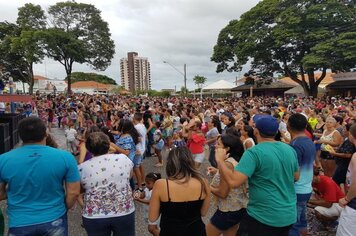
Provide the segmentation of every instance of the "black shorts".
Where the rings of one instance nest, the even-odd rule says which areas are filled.
[[[227,212],[223,212],[218,209],[214,214],[211,219],[210,221],[212,225],[213,225],[218,229],[222,231],[225,231],[237,224],[239,223],[246,214],[246,208],[243,208],[237,211]]]
[[[338,185],[343,184],[345,184],[346,180],[346,175],[348,170],[348,166],[338,165],[337,166],[337,167],[332,178]]]
[[[244,218],[242,220],[236,235],[239,236],[287,236],[289,235],[289,231],[292,225],[287,226],[283,227],[275,227],[266,225],[258,221],[252,217],[247,214],[246,214]]]
[[[329,152],[325,151],[321,151],[320,154],[320,158],[324,160],[335,160],[335,159],[332,155],[331,156]]]

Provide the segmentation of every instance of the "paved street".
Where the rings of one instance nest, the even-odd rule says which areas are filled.
[[[81,210],[78,204],[75,208],[68,213],[69,235],[78,236],[86,235],[85,230],[81,226]],[[135,224],[136,230],[136,236],[148,236],[150,235],[147,230],[147,224],[144,220],[144,214],[142,205],[136,202],[136,226]],[[160,172],[164,178],[165,175],[164,168],[160,168],[154,167],[156,161],[156,157],[149,157],[144,160],[145,173],[154,172]],[[51,133],[58,144],[60,149],[66,149],[66,143],[63,130],[55,128],[53,128]],[[4,200],[0,205],[2,210],[6,218],[5,208],[6,204]],[[205,161],[202,171],[205,173],[204,169],[205,170],[208,164],[208,161]],[[213,210],[211,208],[209,216],[211,215]],[[7,226],[7,221],[6,224]],[[6,230],[7,232],[7,227]]]

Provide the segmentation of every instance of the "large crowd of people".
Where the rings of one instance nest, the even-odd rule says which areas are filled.
[[[356,234],[356,99],[340,97],[307,98],[285,97],[207,98],[203,100],[177,97],[162,98],[77,94],[70,96],[37,94],[30,103],[17,104],[17,111],[27,116],[20,123],[18,129],[23,145],[0,156],[0,200],[7,200],[8,229],[10,235],[68,235],[67,211],[77,204],[82,207],[82,223],[88,235],[135,235],[135,204],[144,204],[147,232],[153,235],[217,236],[221,235],[280,236],[307,235],[315,221],[321,228],[336,232],[336,236],[351,236]],[[64,130],[68,151],[60,150],[51,136],[53,126]],[[146,173],[143,163],[144,159],[156,155],[155,172]],[[205,221],[209,209],[215,212]],[[209,167],[205,169],[203,162],[209,162]],[[319,229],[313,229],[316,234]]]

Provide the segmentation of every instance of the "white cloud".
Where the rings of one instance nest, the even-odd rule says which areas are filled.
[[[198,74],[208,77],[208,83],[224,78],[232,82],[239,73],[216,73],[216,64],[210,61],[212,50],[221,29],[227,25],[230,20],[235,19],[258,3],[258,0],[245,1],[241,0],[150,0],[105,0],[99,1],[94,0],[76,1],[94,4],[102,12],[102,16],[109,24],[110,30],[116,45],[116,53],[111,65],[107,70],[101,73],[120,81],[119,60],[127,55],[130,50],[138,52],[139,56],[148,57],[151,64],[152,85],[154,89],[181,87],[183,83],[183,76],[168,65],[163,63],[163,59],[168,61],[182,71],[185,63],[187,64],[187,71],[188,87],[195,87],[192,78]],[[44,63],[35,66],[35,73],[53,78],[65,78],[65,72],[62,65],[52,60],[46,59]],[[0,0],[0,21],[15,21],[17,16],[17,8],[28,2],[23,0],[13,1]],[[45,9],[57,2],[53,0],[31,0],[35,4],[39,4]],[[92,71],[89,66],[76,64],[73,71]]]

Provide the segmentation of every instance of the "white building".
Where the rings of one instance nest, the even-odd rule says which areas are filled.
[[[57,92],[62,93],[66,91],[67,87],[67,82],[63,80],[53,80],[42,76],[36,75],[34,77],[34,85],[33,89],[34,93],[38,91],[44,93],[50,93],[54,92],[55,89],[56,91]],[[15,86],[15,91],[22,93],[28,93],[29,91],[29,86],[27,83],[19,82],[14,82]]]

